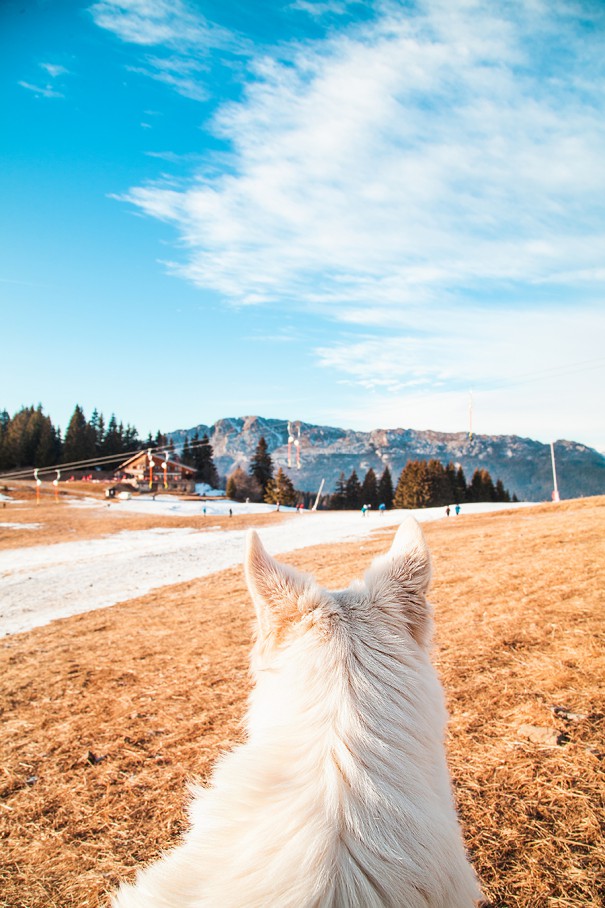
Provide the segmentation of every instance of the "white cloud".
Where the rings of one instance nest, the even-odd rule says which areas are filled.
[[[319,18],[329,14],[342,15],[346,13],[350,7],[356,5],[357,0],[295,0],[288,7],[293,10],[305,12],[313,17]]]
[[[24,81],[19,81],[18,84],[25,89],[34,93],[38,96],[41,96],[47,98],[64,98],[64,94],[61,92],[53,88],[51,84],[47,84],[46,86],[40,86]]]
[[[69,73],[68,69],[61,65],[48,63],[40,63],[41,68],[43,68],[52,78],[56,78],[61,75],[64,75]]]
[[[209,93],[203,82],[196,78],[196,74],[204,71],[204,67],[192,61],[183,61],[172,58],[164,60],[156,57],[148,58],[146,66],[127,66],[129,71],[141,74],[167,85],[182,95],[196,101],[204,101],[208,99]]]
[[[494,387],[522,384],[542,375],[549,379],[574,374],[573,361],[575,350],[582,362],[605,364],[600,342],[605,333],[605,313],[601,307],[583,307],[572,310],[544,311],[527,308],[502,310],[469,307],[462,312],[431,307],[411,311],[392,323],[393,332],[375,333],[336,342],[317,348],[316,353],[321,364],[360,383],[387,382],[398,391],[411,384],[421,384],[430,391],[445,384],[469,389],[479,384]]]
[[[97,26],[110,30],[123,41],[141,45],[160,45],[179,48],[185,46],[198,48],[224,41],[229,36],[222,29],[208,24],[205,18],[197,11],[189,8],[182,0],[97,0],[89,9]]]
[[[588,273],[602,261],[603,237],[594,230],[605,185],[605,128],[597,110],[604,105],[596,89],[575,90],[583,59],[573,57],[551,74],[543,72],[548,61],[531,59],[523,29],[529,25],[521,3],[507,21],[489,5],[429,3],[413,17],[396,5],[377,22],[354,33],[295,50],[287,64],[265,57],[256,61],[257,82],[249,86],[244,103],[225,105],[215,118],[216,131],[233,145],[230,173],[209,180],[199,179],[183,192],[174,218],[190,252],[180,271],[192,280],[245,302],[251,293],[298,301],[311,295],[317,305],[351,310],[351,303],[397,305],[416,296],[433,300],[452,290],[513,281],[566,283],[575,272]],[[161,208],[162,186],[132,192],[133,202],[154,198]],[[541,35],[550,22],[547,7],[542,10]]]
[[[134,71],[164,83],[182,95],[196,101],[204,101],[208,99],[203,60],[217,50],[235,53],[248,53],[248,44],[233,33],[210,22],[193,6],[182,0],[97,0],[89,9],[96,25],[113,33],[122,41],[144,47],[156,47],[169,52],[169,56],[147,56],[143,65],[129,67],[130,71]]]
[[[234,304],[269,305],[323,315],[332,321],[333,344],[317,351],[322,365],[381,398],[386,414],[393,394],[408,399],[411,387],[422,387],[418,408],[437,392],[436,413],[447,387],[501,381],[520,368],[525,372],[594,355],[603,326],[594,313],[603,299],[605,142],[603,14],[566,0],[513,0],[505,5],[478,0],[418,0],[408,3],[378,2],[376,19],[352,26],[321,41],[297,44],[255,57],[242,101],[219,106],[212,126],[232,149],[224,170],[200,171],[184,186],[153,184],[132,188],[126,197],[144,213],[171,222],[179,234],[181,259],[170,268],[201,287],[216,290]],[[161,2],[147,32],[149,44],[159,40],[160,27],[178,29]],[[597,406],[593,388],[582,403]],[[196,31],[184,12],[180,27]],[[130,0],[129,13],[148,5]],[[96,8],[118,7],[104,0]],[[380,339],[387,327],[393,337]]]
[[[601,344],[605,333],[605,309],[601,306],[584,306],[571,309],[456,309],[440,310],[431,308],[410,313],[407,327],[402,316],[392,327],[392,331],[335,341],[315,349],[320,365],[326,369],[326,386],[332,377],[344,377],[350,385],[349,404],[339,408],[339,414],[326,409],[323,417],[354,428],[401,425],[455,432],[467,429],[469,393],[473,389],[475,431],[482,434],[521,434],[547,441],[562,437],[585,440],[605,451],[605,428],[601,418],[605,361]]]
[[[47,98],[65,98],[64,93],[57,88],[56,80],[60,77],[69,74],[69,70],[65,67],[61,65],[52,63],[42,62],[38,66],[54,81],[41,85],[24,80],[17,82],[21,87],[36,94],[37,96]]]
[[[245,54],[249,52],[248,42],[229,31],[209,21],[193,6],[182,0],[98,0],[88,9],[96,25],[111,32],[122,41],[144,47],[156,47],[167,56],[147,56],[142,66],[129,66],[130,70],[164,83],[182,95],[195,101],[208,100],[208,90],[204,84],[205,68],[204,61],[215,51]]]

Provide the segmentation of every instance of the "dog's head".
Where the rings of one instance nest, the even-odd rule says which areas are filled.
[[[418,647],[427,648],[430,642],[432,623],[431,611],[426,599],[431,573],[430,555],[419,525],[413,518],[408,518],[399,528],[388,552],[374,560],[362,581],[354,581],[346,590],[331,592],[318,585],[311,575],[303,573],[274,559],[264,548],[257,533],[251,530],[248,535],[245,567],[248,586],[255,606],[258,624],[258,648],[267,656],[287,641],[311,628],[322,634],[329,634],[337,627],[345,633],[353,615],[356,621],[383,627],[390,632],[407,635]]]

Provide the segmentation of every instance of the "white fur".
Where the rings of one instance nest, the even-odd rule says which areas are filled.
[[[453,802],[443,743],[446,714],[440,683],[428,659],[432,620],[425,596],[430,578],[430,559],[421,531],[414,520],[401,526],[389,554],[375,561],[364,578],[343,591],[327,592],[309,577],[278,563],[265,552],[255,532],[249,534],[246,571],[258,618],[258,634],[251,661],[255,682],[247,715],[247,740],[217,764],[208,790],[197,790],[191,808],[191,828],[180,846],[138,875],[134,886],[123,885],[114,898],[114,908],[383,908],[470,908],[481,893],[466,857]]]

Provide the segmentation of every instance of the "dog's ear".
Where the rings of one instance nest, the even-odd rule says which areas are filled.
[[[316,606],[319,590],[312,577],[277,561],[264,548],[257,533],[250,529],[246,542],[245,570],[248,587],[254,603],[261,633],[268,633],[275,627],[288,621],[296,620]]]
[[[409,516],[400,526],[388,553],[376,559],[371,566],[365,578],[372,602],[374,606],[403,619],[414,639],[422,646],[428,646],[432,627],[431,610],[426,600],[426,594],[431,580],[431,563],[430,554],[418,522]]]

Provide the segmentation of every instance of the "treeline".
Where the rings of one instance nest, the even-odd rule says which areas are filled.
[[[54,426],[50,417],[44,414],[42,405],[21,408],[12,418],[6,410],[0,411],[0,470],[9,470],[38,467],[39,468],[115,456],[117,464],[124,456],[142,449],[167,443],[165,437],[158,432],[155,438],[140,439],[135,427],[118,420],[113,413],[107,423],[102,413],[95,409],[88,421],[81,406],[76,405],[63,438],[59,428]],[[106,469],[111,468],[113,462],[109,461]]]
[[[327,509],[360,509],[364,506],[372,508],[424,508],[483,501],[498,502],[510,502],[512,498],[499,479],[494,483],[488,471],[484,469],[475,470],[471,482],[467,483],[463,469],[450,463],[446,467],[437,459],[426,461],[409,461],[401,472],[395,487],[388,465],[379,477],[372,468],[367,471],[362,482],[354,469],[348,478],[341,472],[334,494],[322,496],[319,507]],[[288,506],[302,505],[308,509],[314,502],[314,493],[295,489],[291,479],[280,467],[276,474],[265,438],[260,438],[248,471],[239,466],[227,477],[226,496],[234,500],[273,503]]]
[[[207,435],[185,438],[180,457],[176,455],[173,442],[160,432],[141,440],[135,427],[119,421],[113,413],[106,424],[103,414],[94,409],[88,421],[81,406],[76,405],[64,437],[39,405],[22,408],[11,418],[6,410],[0,411],[0,471],[59,466],[100,459],[107,470],[113,469],[128,455],[147,448],[161,447],[185,464],[195,467],[197,481],[206,483],[213,488],[220,488],[222,483],[213,460],[213,449]],[[462,468],[433,459],[428,461],[416,460],[407,462],[394,486],[389,466],[379,476],[370,467],[362,482],[354,469],[348,478],[341,472],[334,494],[321,496],[320,507],[331,509],[357,509],[366,506],[373,508],[421,508],[468,502],[508,502],[512,499],[499,478],[495,483],[486,469],[477,469],[468,484]],[[297,490],[287,473],[281,467],[276,471],[265,440],[261,436],[247,472],[239,466],[228,476],[226,486],[227,496],[235,500],[263,501],[286,506],[302,505],[308,508],[314,503],[314,492]]]
[[[401,472],[394,489],[390,469],[386,467],[379,480],[371,467],[361,483],[355,469],[347,479],[342,472],[327,506],[336,509],[354,509],[362,506],[411,509],[443,506],[468,502],[511,502],[511,497],[499,478],[495,483],[486,469],[475,469],[470,483],[467,483],[463,470],[451,463],[446,466],[436,459],[427,461],[419,460],[409,461]],[[513,502],[518,499],[513,495]]]
[[[213,460],[213,449],[206,434],[200,439],[197,432],[189,440],[186,436],[181,455],[176,455],[174,442],[160,431],[141,440],[135,427],[118,420],[113,412],[107,422],[102,413],[95,408],[88,420],[81,406],[76,405],[63,439],[60,429],[54,426],[50,417],[44,414],[42,405],[21,408],[12,418],[6,410],[0,411],[0,471],[51,467],[88,462],[98,459],[103,470],[111,471],[131,454],[150,448],[164,448],[169,456],[195,468],[197,481],[206,483],[213,488],[220,488],[220,479]]]

